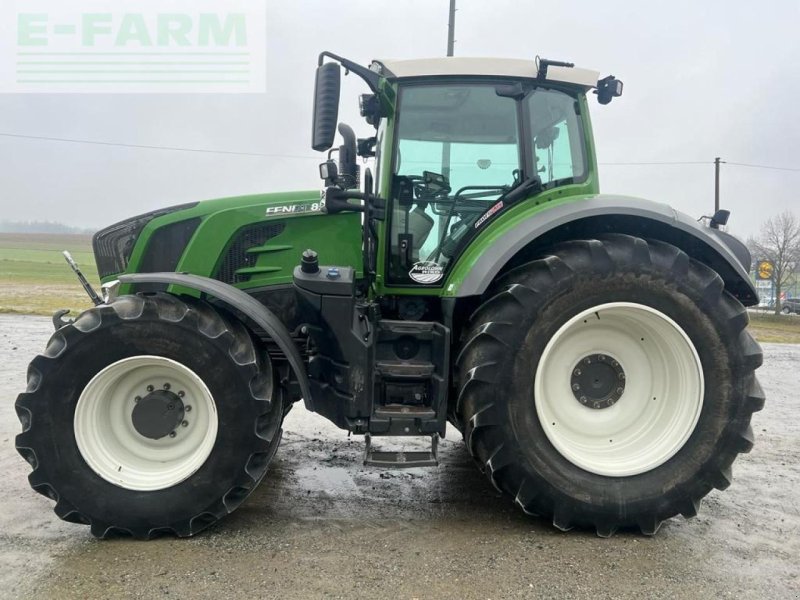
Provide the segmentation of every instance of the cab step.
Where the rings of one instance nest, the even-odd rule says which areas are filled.
[[[439,434],[434,434],[430,436],[431,447],[430,451],[379,451],[372,448],[372,436],[366,433],[365,438],[366,444],[364,458],[364,465],[385,468],[400,468],[433,467],[438,466],[438,444]]]

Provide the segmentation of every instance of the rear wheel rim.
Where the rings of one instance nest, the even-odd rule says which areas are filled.
[[[84,460],[97,475],[109,482],[122,488],[139,491],[153,491],[171,487],[189,478],[204,464],[210,455],[217,437],[218,419],[215,402],[203,380],[193,371],[181,363],[159,356],[142,355],[121,360],[111,364],[96,374],[82,392],[77,404],[73,424],[77,446]],[[180,396],[185,412],[182,421],[177,423],[174,431],[156,440],[141,434],[134,425],[132,414],[137,401],[158,389],[167,389]]]
[[[647,472],[666,462],[682,448],[695,428],[702,408],[704,393],[704,380],[701,361],[690,338],[674,320],[652,307],[636,303],[616,302],[599,305],[583,311],[566,322],[551,338],[543,351],[534,379],[535,404],[538,417],[548,439],[560,454],[580,468],[599,475],[621,477]],[[584,361],[598,356],[615,361],[621,366],[615,373],[624,380],[623,392],[613,402],[597,402],[595,409],[575,390],[577,370]]]

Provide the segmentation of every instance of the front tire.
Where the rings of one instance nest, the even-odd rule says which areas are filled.
[[[17,450],[34,468],[29,478],[32,488],[56,501],[55,513],[64,520],[91,525],[91,533],[99,538],[122,532],[144,540],[167,532],[182,537],[193,535],[236,509],[264,476],[280,440],[283,409],[278,394],[274,394],[271,365],[260,357],[247,330],[239,322],[226,318],[206,303],[159,294],[125,297],[82,313],[74,323],[64,326],[52,336],[44,353],[35,358],[28,369],[28,390],[17,398],[16,409],[24,430],[16,439]]]
[[[600,240],[575,241],[559,245],[549,255],[505,273],[472,318],[458,360],[460,388],[455,412],[469,449],[496,487],[509,495],[527,513],[545,516],[558,528],[593,527],[601,537],[610,535],[619,527],[637,526],[645,534],[654,534],[663,520],[680,513],[688,517],[695,515],[701,500],[712,488],[724,489],[731,482],[731,465],[737,454],[752,447],[751,413],[763,407],[764,396],[753,373],[762,360],[760,349],[745,329],[749,319],[743,306],[725,291],[720,276],[673,246],[618,234]]]

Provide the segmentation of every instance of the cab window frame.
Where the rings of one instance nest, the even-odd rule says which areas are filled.
[[[520,84],[524,92],[524,98],[515,99],[520,180],[524,180],[536,172],[536,160],[531,117],[527,97],[538,90],[550,90],[562,93],[571,98],[575,119],[576,134],[573,143],[570,139],[570,150],[573,157],[577,145],[583,167],[583,173],[578,177],[556,179],[543,186],[543,191],[564,185],[585,183],[589,177],[588,151],[579,96],[580,92],[573,87],[523,78],[484,76],[415,77],[398,83],[396,111],[388,173],[384,173],[391,194],[393,190],[393,182],[397,173],[400,138],[399,134],[403,116],[402,107],[405,89],[419,86],[468,85],[504,86]],[[458,244],[457,250],[445,268],[445,275],[435,283],[424,284],[394,277],[391,269],[392,247],[392,210],[388,210],[384,230],[386,239],[381,243],[384,248],[384,287],[388,289],[396,288],[435,289],[442,288],[447,279],[447,275],[471,241],[479,232],[475,230],[469,232]],[[389,200],[392,208],[397,199],[392,196]],[[510,206],[505,206],[499,213],[505,212]]]

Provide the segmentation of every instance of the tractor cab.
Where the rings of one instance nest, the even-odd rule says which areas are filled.
[[[374,136],[357,141],[349,125],[338,124],[345,143],[339,148],[339,167],[330,159],[320,167],[326,183],[325,202],[329,211],[360,210],[370,213],[365,232],[366,246],[377,255],[364,257],[382,292],[390,293],[400,288],[441,288],[451,268],[488,223],[524,200],[549,192],[548,197],[596,193],[595,159],[585,95],[593,87],[604,104],[622,93],[622,83],[611,77],[598,81],[598,73],[547,59],[535,60],[451,58],[397,61],[375,61],[368,70],[334,55],[322,53],[318,69],[312,146],[319,151],[330,149],[338,112],[340,65],[362,77],[374,92],[361,97],[361,115],[378,130]],[[352,206],[346,201],[360,196],[350,190],[360,182],[355,157],[375,158],[375,175],[365,173],[364,205]]]

